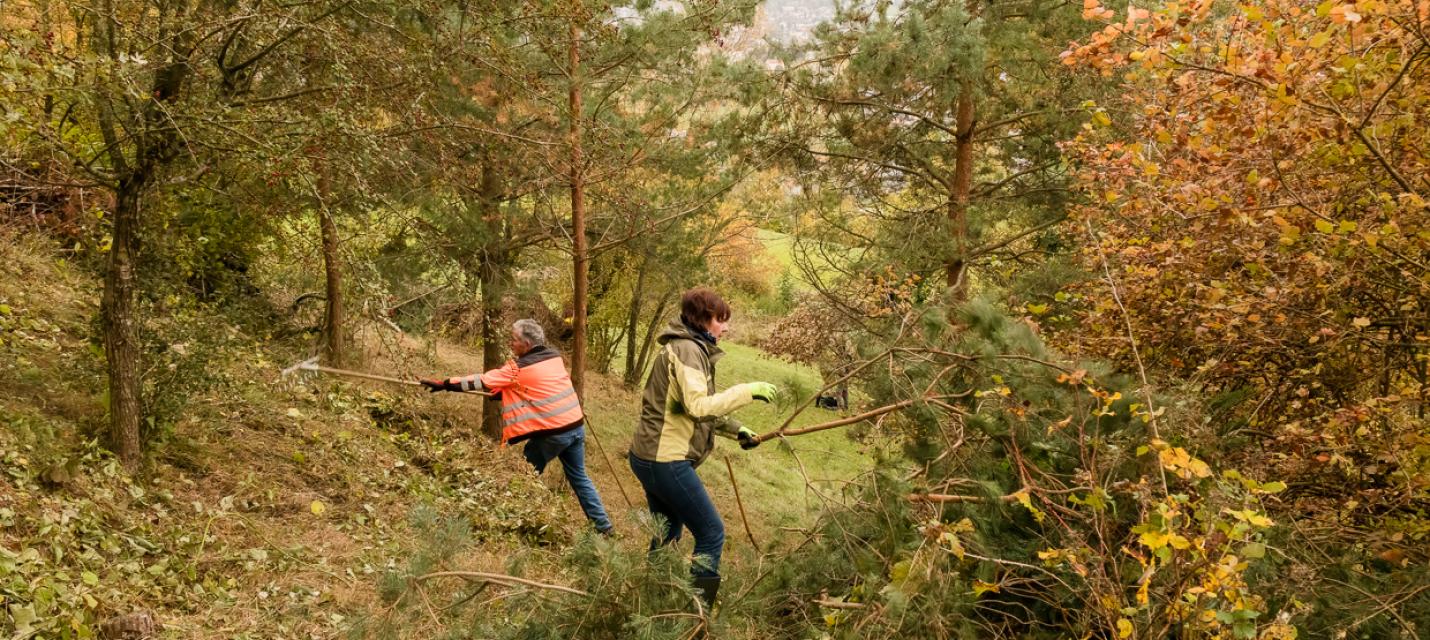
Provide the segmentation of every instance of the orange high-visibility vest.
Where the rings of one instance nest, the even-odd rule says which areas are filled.
[[[565,430],[579,424],[585,417],[561,357],[552,357],[523,367],[510,360],[503,367],[480,374],[485,389],[501,393],[502,413],[502,442],[507,443],[521,440],[548,431]]]

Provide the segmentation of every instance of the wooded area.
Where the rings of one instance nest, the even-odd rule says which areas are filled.
[[[1425,638],[1430,625],[1430,0],[1156,0],[1115,7],[1053,0],[791,3],[828,17],[793,38],[775,38],[770,2],[350,0],[12,0],[0,3],[0,621],[0,638],[408,637],[413,638]],[[776,402],[738,412],[758,451],[723,442],[703,474],[726,524],[725,586],[713,611],[691,589],[685,550],[646,551],[653,525],[626,459],[646,379],[687,289],[718,290],[734,309],[717,386],[766,379],[781,390]],[[503,445],[501,394],[419,395],[418,377],[479,373],[507,363],[513,320],[534,318],[564,360],[586,413],[588,466],[616,525],[615,539],[590,534],[565,486],[534,477],[522,455]]]

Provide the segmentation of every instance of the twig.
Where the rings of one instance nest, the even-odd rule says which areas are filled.
[[[753,548],[757,551],[760,549],[750,527],[745,510],[736,478],[732,466],[728,457],[723,457],[730,479],[741,518],[743,526]]]
[[[603,446],[590,419],[589,412],[583,416],[592,440],[596,445],[598,450],[617,485],[620,492],[629,509],[634,509],[635,505],[628,495],[620,476],[617,472],[615,467]]]
[[[444,284],[413,297],[407,299],[389,307],[384,312],[390,316],[398,310],[407,305],[450,287],[450,284]]]
[[[929,493],[927,494],[911,494],[907,496],[907,499],[912,502],[945,503],[980,503],[990,501],[985,496],[940,494]],[[996,501],[1005,502],[1013,502],[1017,500],[1016,496],[1008,495],[997,497]]]
[[[866,609],[868,605],[864,603],[835,601],[824,599],[816,599],[811,602],[821,607],[836,609],[857,610]]]
[[[1088,234],[1097,246],[1105,277],[1115,301],[1121,313],[1129,341],[1129,346],[1138,369],[1143,395],[1148,407],[1147,424],[1154,438],[1161,440],[1157,423],[1155,407],[1146,370],[1138,345],[1130,314],[1123,303],[1119,288],[1111,271],[1107,254],[1100,237],[1094,230],[1090,219],[1085,219],[1085,224]],[[1157,466],[1161,486],[1164,494],[1169,493],[1165,470],[1159,462]]]

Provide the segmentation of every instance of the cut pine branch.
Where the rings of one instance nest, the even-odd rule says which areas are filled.
[[[586,597],[592,597],[589,592],[562,585],[545,583],[503,574],[467,571],[446,571],[442,572],[434,572],[413,578],[414,582],[420,583],[439,578],[450,577],[456,577],[471,581],[482,582],[506,586],[524,586],[554,591]]]

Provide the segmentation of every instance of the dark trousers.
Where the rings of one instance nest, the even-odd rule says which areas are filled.
[[[560,459],[565,477],[573,490],[586,516],[600,533],[610,532],[613,527],[594,484],[586,473],[584,458],[584,445],[585,433],[584,426],[567,432],[545,436],[533,436],[527,443],[523,451],[526,460],[532,464],[539,476],[552,459]]]
[[[708,493],[695,472],[693,464],[686,460],[662,463],[648,461],[631,454],[629,460],[633,473],[643,486],[651,513],[664,522],[663,536],[650,542],[652,549],[680,540],[682,528],[689,529],[694,539],[694,561],[691,573],[696,576],[718,576],[718,567],[724,543],[724,525]]]

